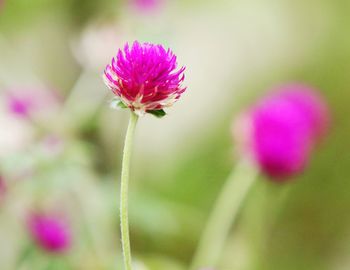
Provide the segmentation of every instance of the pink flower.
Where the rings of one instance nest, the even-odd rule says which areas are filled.
[[[139,10],[144,12],[148,12],[153,11],[159,8],[162,2],[162,0],[131,0],[131,4],[133,4],[133,6]]]
[[[51,90],[38,87],[37,88],[19,87],[17,88],[7,89],[7,93],[5,97],[9,111],[13,114],[19,117],[24,118],[47,114],[58,108],[59,100],[57,95]]]
[[[29,217],[28,224],[28,229],[32,237],[37,244],[44,250],[51,253],[62,253],[66,251],[70,248],[71,242],[71,236],[68,224],[60,217],[55,215],[51,215],[40,213],[34,213]]]
[[[241,142],[243,136],[245,141],[244,149],[245,153],[254,159],[261,169],[264,172],[276,180],[282,181],[303,171],[308,162],[313,149],[316,143],[326,132],[329,121],[329,115],[326,104],[316,91],[306,86],[294,84],[295,85],[285,85],[279,88],[271,95],[261,101],[246,114],[244,118],[241,118],[239,126],[244,128],[245,134],[241,134]],[[242,125],[242,119],[243,119],[246,125]]]
[[[12,94],[9,98],[9,108],[12,113],[19,116],[24,117],[28,116],[30,111],[33,106],[33,101],[29,99],[25,99],[20,97],[12,96]]]
[[[328,107],[323,99],[317,91],[308,86],[303,85],[299,84],[291,84],[283,86],[283,92],[281,92],[281,95],[288,100],[292,102],[299,107],[299,110],[303,112],[303,116],[305,117],[309,124],[308,124],[312,131],[315,138],[321,138],[327,132],[329,125],[330,120],[329,115]]]
[[[106,67],[104,74],[104,79],[106,84],[120,100],[121,103],[139,115],[149,112],[162,110],[165,107],[172,106],[180,97],[187,88],[180,86],[184,80],[184,67],[177,69],[177,58],[170,49],[166,50],[160,45],[155,45],[148,43],[140,43],[136,41],[130,48],[128,44],[126,44],[123,51],[119,50],[117,56],[112,59],[112,63]]]

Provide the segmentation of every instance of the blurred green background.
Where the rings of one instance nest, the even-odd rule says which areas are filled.
[[[0,174],[7,186],[0,203],[0,268],[5,270],[22,269],[62,269],[123,269],[119,239],[118,198],[121,152],[128,116],[128,112],[111,110],[108,103],[112,97],[101,78],[104,67],[124,43],[136,40],[160,43],[172,48],[178,57],[179,64],[187,66],[186,77],[187,92],[162,120],[149,116],[140,119],[132,165],[132,178],[130,190],[130,215],[132,250],[141,270],[178,270],[187,269],[207,217],[225,179],[236,162],[230,128],[233,116],[275,86],[284,82],[304,82],[319,88],[328,101],[332,114],[332,127],[329,135],[316,152],[304,174],[287,184],[275,184],[262,177],[251,192],[222,254],[218,270],[323,269],[341,270],[350,269],[350,140],[349,102],[350,98],[350,2],[346,0],[283,0],[216,0],[165,0],[146,10],[129,1],[98,0],[4,0],[0,5]],[[23,253],[31,241],[25,229],[25,215],[31,208],[58,209],[70,217],[73,234],[73,246],[67,254],[60,256],[49,256],[39,249],[23,258]],[[12,89],[44,88],[59,95],[59,102],[29,120],[16,118],[8,112],[5,93]],[[53,136],[59,140],[59,147],[48,149],[46,141]]]

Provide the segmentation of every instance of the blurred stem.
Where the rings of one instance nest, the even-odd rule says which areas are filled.
[[[18,258],[17,259],[16,264],[14,268],[14,269],[19,270],[26,267],[24,267],[26,262],[30,260],[27,260],[32,256],[35,251],[35,247],[30,243],[28,243],[23,249]]]
[[[129,123],[125,139],[124,145],[122,166],[121,173],[121,180],[120,209],[121,229],[121,233],[122,247],[124,260],[125,270],[132,270],[132,263],[130,247],[129,231],[128,212],[128,190],[130,167],[130,161],[133,143],[136,124],[137,124],[138,117],[135,113],[131,112]]]
[[[254,226],[256,226],[254,230],[256,234],[252,236],[254,240],[254,244],[252,248],[252,253],[253,255],[251,261],[252,269],[268,269],[268,262],[266,259],[266,253],[268,250],[269,238],[272,231],[276,231],[276,227],[278,224],[279,219],[281,214],[285,208],[291,189],[292,185],[272,185],[273,183],[269,183],[269,185],[264,187],[265,189],[261,190],[261,198],[256,202],[260,205],[258,209],[259,213],[252,213],[253,217],[253,222]]]
[[[202,267],[215,267],[218,261],[219,257],[229,233],[231,226],[235,221],[241,205],[243,201],[246,197],[258,174],[256,169],[246,160],[242,160],[232,171],[225,184],[216,202],[205,227],[190,268],[192,270],[196,270]]]
[[[54,258],[49,258],[46,265],[43,267],[43,270],[52,270],[56,268],[56,260],[55,262]]]
[[[101,244],[99,239],[99,231],[95,229],[92,223],[91,224],[91,219],[89,216],[90,212],[88,208],[84,207],[85,205],[85,197],[84,199],[83,194],[81,191],[81,187],[78,185],[73,185],[72,188],[72,192],[73,198],[75,198],[78,206],[80,209],[80,213],[81,213],[84,224],[85,229],[87,234],[88,234],[90,242],[91,245],[94,250],[96,257],[98,263],[101,268],[105,268],[105,262],[104,249]]]

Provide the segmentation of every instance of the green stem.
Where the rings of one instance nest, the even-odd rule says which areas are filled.
[[[19,270],[26,267],[25,266],[26,262],[28,262],[30,258],[35,252],[35,247],[30,243],[26,246],[25,247],[20,254],[16,262],[14,269]]]
[[[128,212],[128,188],[130,168],[130,161],[133,143],[136,124],[137,124],[138,116],[132,112],[131,113],[129,123],[125,139],[122,164],[121,177],[120,211],[121,229],[121,233],[122,247],[124,259],[125,270],[132,270],[132,263],[130,247],[129,231]]]
[[[205,227],[196,252],[195,253],[190,270],[197,270],[201,267],[215,267],[217,263],[232,225],[235,221],[241,205],[252,185],[257,177],[257,170],[247,161],[241,161],[233,170],[227,180],[216,202]]]
[[[77,204],[80,209],[79,211],[81,214],[84,228],[89,238],[90,243],[89,243],[92,247],[94,251],[98,264],[101,268],[104,268],[105,263],[104,248],[101,243],[101,238],[99,238],[99,232],[92,226],[91,217],[89,216],[91,212],[90,212],[88,207],[83,207],[87,204],[84,203],[85,199],[84,195],[80,190],[80,185],[72,185],[72,190],[71,190],[73,198],[75,199]]]

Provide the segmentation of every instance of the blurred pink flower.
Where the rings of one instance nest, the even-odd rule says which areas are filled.
[[[57,107],[59,103],[59,98],[56,93],[49,89],[44,89],[39,87],[35,88],[21,87],[15,88],[7,89],[7,93],[5,98],[7,103],[8,108],[11,113],[19,117],[24,118],[41,115],[47,115],[51,111],[58,108]]]
[[[271,95],[262,100],[254,107],[236,122],[235,134],[243,145],[244,151],[253,158],[260,167],[262,171],[277,180],[281,181],[285,180],[289,177],[302,172],[309,160],[312,151],[318,139],[325,135],[329,121],[329,113],[326,104],[316,91],[309,87],[301,85],[296,84],[292,85],[285,85],[279,88]],[[242,129],[241,135],[237,131],[237,129]]]
[[[138,10],[144,12],[148,12],[156,10],[160,7],[164,0],[130,0],[132,5]]]
[[[66,251],[70,248],[71,244],[71,238],[70,229],[66,221],[61,217],[56,215],[39,213],[32,213],[28,220],[28,228],[29,232],[36,243],[44,250],[51,253],[62,253]]]
[[[16,97],[11,95],[9,98],[9,105],[10,111],[16,115],[22,116],[25,117],[29,115],[30,111],[33,106],[33,103],[31,99],[25,99],[20,97]]]
[[[181,86],[184,79],[184,66],[177,70],[177,58],[170,49],[166,50],[163,46],[146,43],[140,43],[135,41],[131,47],[126,43],[124,51],[120,50],[115,58],[112,59],[112,63],[105,68],[104,79],[106,84],[120,100],[126,106],[139,115],[142,115],[149,111],[158,110],[171,106],[178,100],[186,88]]]
[[[317,91],[308,86],[303,85],[299,84],[290,84],[283,87],[283,92],[280,93],[284,98],[292,102],[299,107],[299,110],[303,112],[303,116],[305,117],[309,124],[311,131],[316,138],[320,138],[327,132],[329,125],[330,120],[329,118],[330,116],[327,105],[323,99]]]

